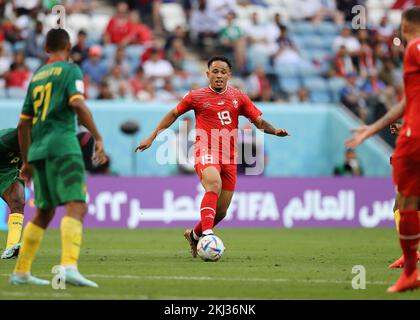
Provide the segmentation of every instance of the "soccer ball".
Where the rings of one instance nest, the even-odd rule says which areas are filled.
[[[198,243],[197,248],[198,255],[205,261],[218,261],[222,256],[225,250],[225,249],[224,245],[221,239],[215,235],[208,235],[201,238]]]

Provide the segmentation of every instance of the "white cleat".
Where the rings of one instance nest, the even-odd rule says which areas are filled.
[[[12,259],[17,258],[21,245],[21,243],[18,243],[14,245],[4,250],[4,251],[0,258],[3,259]]]

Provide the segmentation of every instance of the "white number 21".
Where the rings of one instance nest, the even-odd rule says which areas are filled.
[[[222,125],[227,125],[232,123],[232,122],[229,111],[220,111],[222,112],[218,112],[218,116],[221,121]]]

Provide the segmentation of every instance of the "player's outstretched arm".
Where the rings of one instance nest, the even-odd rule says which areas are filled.
[[[278,136],[281,137],[290,136],[290,134],[284,129],[274,128],[271,124],[266,121],[260,116],[255,119],[254,124],[257,128],[264,131],[264,133],[265,133]]]
[[[172,125],[175,122],[179,115],[177,108],[175,108],[170,111],[163,117],[159,123],[156,128],[148,138],[144,140],[139,144],[135,150],[135,152],[139,151],[141,152],[149,148],[150,147],[157,136],[161,131],[166,129]]]
[[[345,141],[346,147],[351,148],[355,148],[364,141],[386,127],[389,126],[397,120],[401,118],[404,112],[405,106],[405,98],[403,98],[397,105],[392,108],[383,116],[379,119],[373,123],[367,126],[363,126],[352,129],[354,135],[349,139]]]
[[[32,119],[33,118],[27,119],[23,119],[21,118],[18,124],[18,136],[20,152],[21,152],[22,166],[20,171],[20,175],[23,180],[28,183],[31,179],[32,174],[31,173],[31,166],[27,163],[27,158],[29,147],[31,143]]]
[[[106,157],[102,138],[94,122],[92,115],[90,111],[87,107],[83,99],[77,98],[70,102],[70,107],[74,110],[78,117],[80,124],[87,128],[94,138],[95,140],[95,153],[92,159],[99,164],[102,164],[106,162]]]

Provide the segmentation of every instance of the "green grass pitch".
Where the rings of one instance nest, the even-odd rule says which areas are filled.
[[[217,231],[228,249],[219,262],[204,262],[190,256],[187,243],[183,236],[183,229],[113,230],[85,230],[79,268],[82,273],[99,284],[100,289],[68,287],[64,290],[55,290],[51,287],[15,286],[8,285],[8,277],[14,268],[15,260],[0,260],[0,299],[209,299],[420,299],[420,291],[397,294],[387,294],[384,290],[398,278],[400,270],[388,270],[386,266],[400,255],[396,231],[391,229],[221,229]],[[33,274],[52,280],[51,268],[59,262],[60,252],[59,230],[48,230],[33,266]],[[366,269],[366,289],[353,290],[351,283],[353,278],[352,267],[356,265],[363,265]],[[4,246],[6,233],[0,231],[0,245]]]

